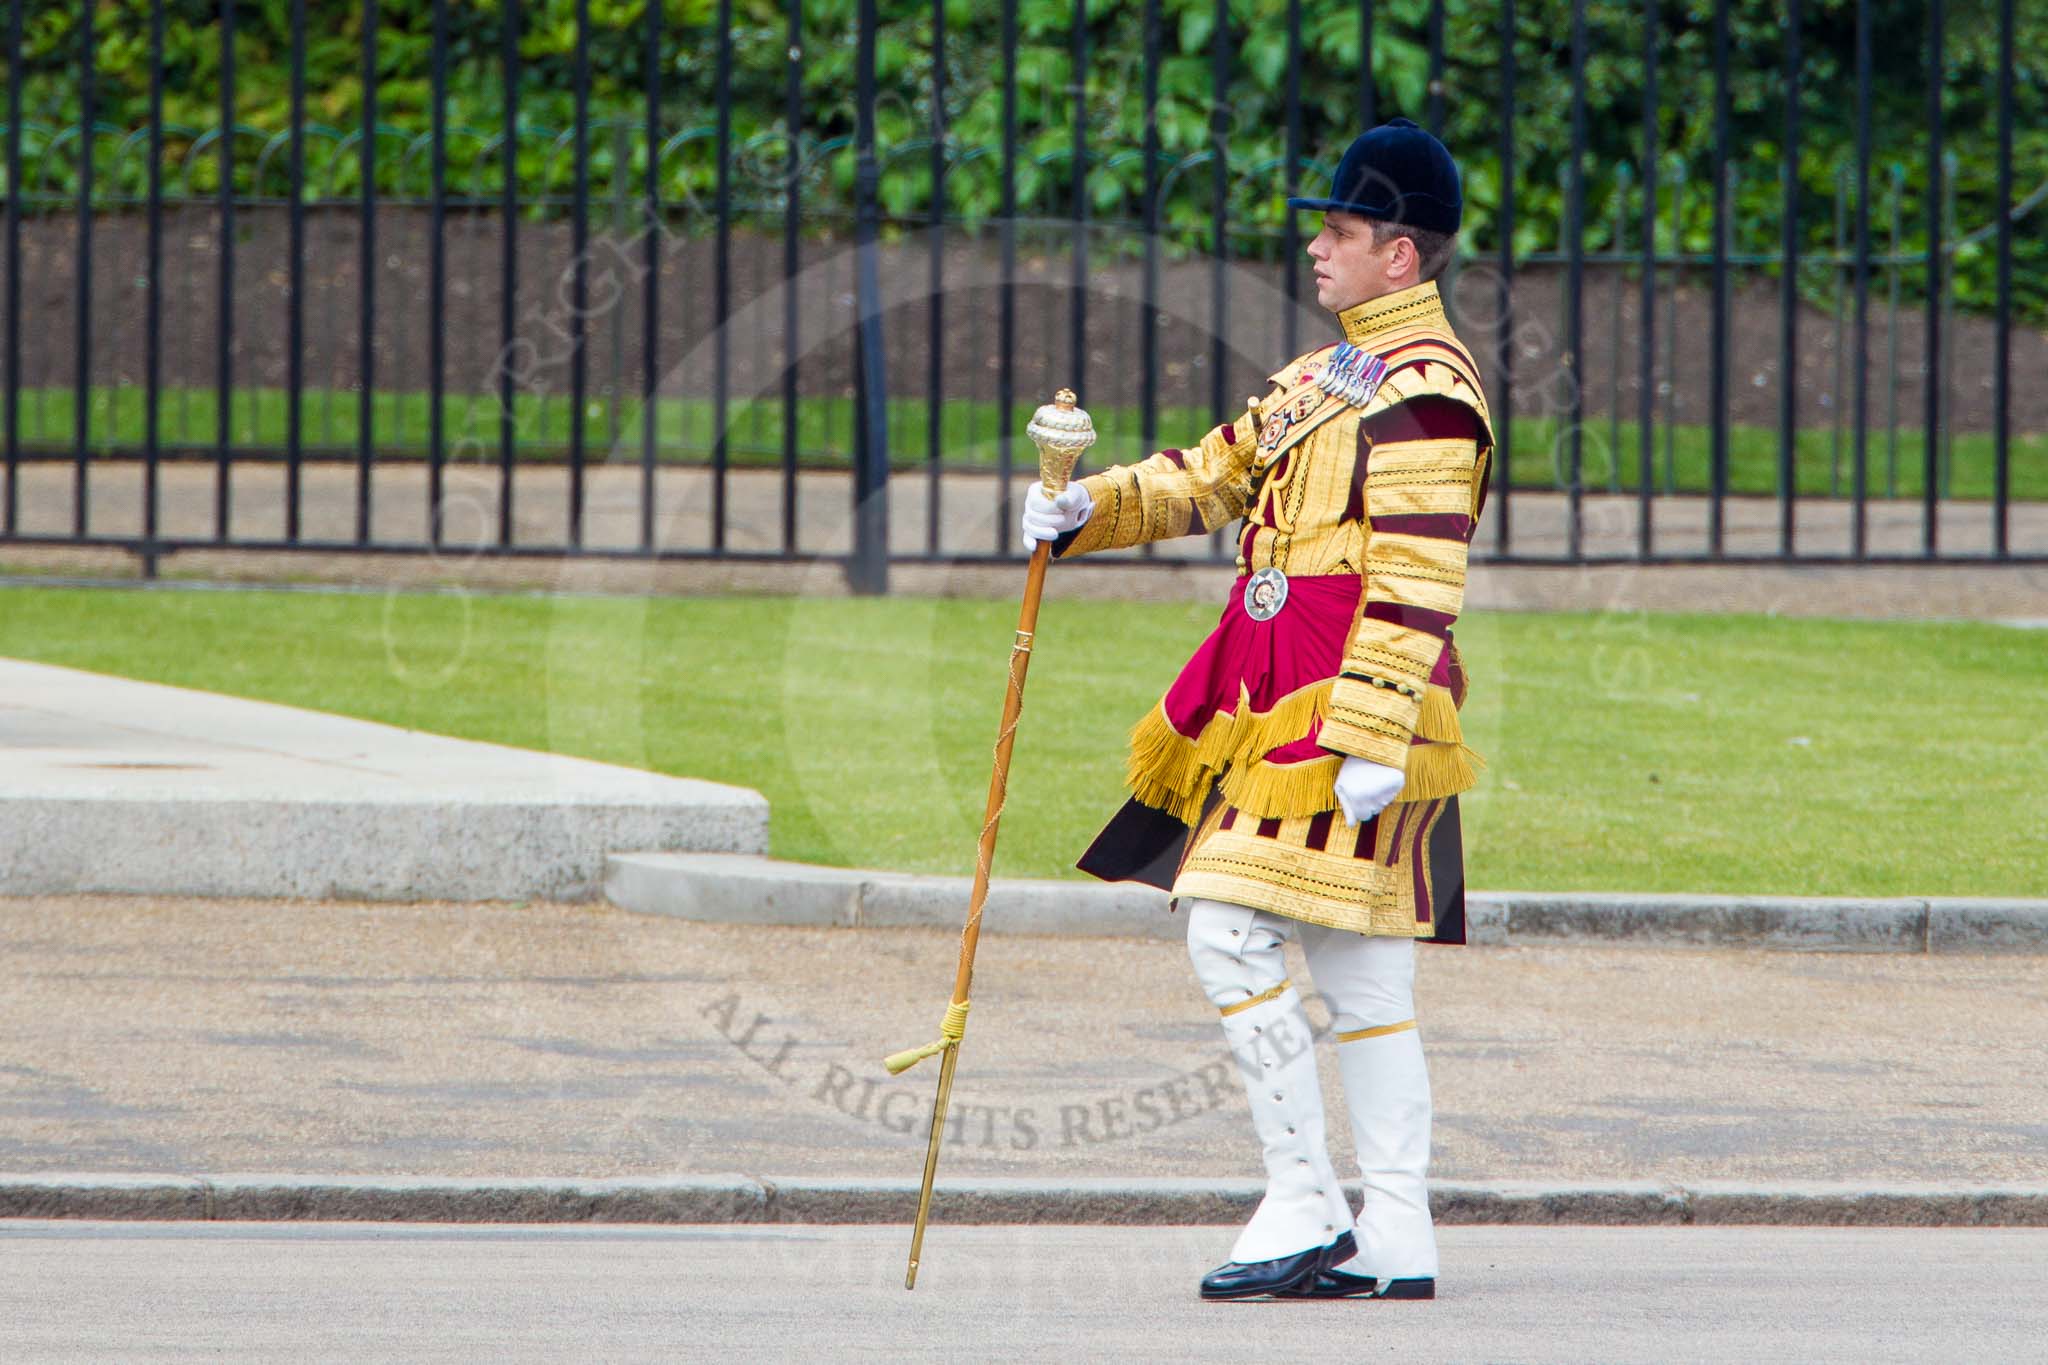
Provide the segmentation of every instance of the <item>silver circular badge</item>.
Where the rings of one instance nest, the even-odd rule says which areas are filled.
[[[1288,594],[1288,579],[1282,571],[1272,566],[1256,571],[1246,583],[1243,600],[1247,615],[1255,621],[1262,622],[1272,619],[1281,611]]]

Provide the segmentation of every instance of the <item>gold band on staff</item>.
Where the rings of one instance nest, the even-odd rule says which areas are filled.
[[[900,1074],[927,1057],[943,1053],[906,1276],[906,1289],[914,1289],[933,1191],[944,1120],[969,1007],[973,966],[1000,818],[1007,796],[1007,777],[1051,545],[1041,540],[1032,553],[1011,656],[1004,710],[994,750],[991,783],[978,847],[975,877],[962,937],[952,996],[937,1040],[892,1055],[884,1062],[890,1074]],[[1052,403],[1039,407],[1026,431],[1040,451],[1041,484],[1054,497],[1067,487],[1076,461],[1096,439],[1091,420],[1070,388],[1057,390]]]

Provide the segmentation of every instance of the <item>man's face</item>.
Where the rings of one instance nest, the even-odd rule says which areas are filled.
[[[1394,236],[1382,247],[1375,247],[1371,222],[1360,215],[1338,211],[1325,212],[1321,231],[1307,244],[1306,251],[1314,263],[1318,304],[1335,314],[1404,286],[1390,280],[1389,269],[1397,250],[1408,239]]]

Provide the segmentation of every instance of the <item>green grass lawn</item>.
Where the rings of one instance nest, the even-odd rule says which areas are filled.
[[[1582,427],[1582,485],[1591,491],[1635,490],[1639,465],[1637,424],[1591,416]],[[950,468],[990,468],[998,458],[999,411],[993,402],[953,399],[937,408],[943,464]],[[852,448],[854,412],[851,398],[801,399],[796,411],[798,459],[805,468],[845,468]],[[1872,496],[1918,497],[1925,465],[1920,429],[1871,430],[1866,451],[1867,492]],[[1850,434],[1816,426],[1799,432],[1793,467],[1797,493],[1848,495],[1854,478]],[[784,413],[779,399],[735,401],[728,410],[728,457],[736,466],[774,466],[782,460]],[[1512,426],[1511,470],[1517,490],[1564,487],[1566,459],[1554,420],[1522,416]],[[1710,487],[1710,430],[1696,423],[1672,426],[1667,470],[1664,427],[1656,429],[1652,489],[1702,493]],[[657,399],[656,451],[661,462],[703,462],[713,448],[714,410],[708,399]],[[430,397],[422,392],[380,392],[374,396],[372,425],[380,458],[424,458]],[[499,437],[495,394],[444,396],[442,420],[451,459],[495,462]],[[514,400],[517,456],[526,462],[565,460],[571,413],[566,398],[519,395]],[[352,459],[358,425],[354,393],[313,389],[302,395],[302,440],[307,449]],[[1778,488],[1776,429],[1737,425],[1730,429],[1727,489],[1738,494],[1773,494]],[[272,452],[285,446],[287,401],[283,389],[237,389],[232,406],[231,446]],[[144,427],[144,391],[133,387],[90,388],[88,426],[94,446],[140,447]],[[217,411],[215,391],[179,389],[160,395],[160,442],[212,447]],[[618,432],[617,459],[639,459],[641,418],[634,400],[611,409],[594,389],[584,428],[588,461],[614,459],[614,427]],[[45,450],[70,450],[74,425],[70,389],[26,389],[22,399],[23,444]],[[1987,433],[1957,433],[1944,496],[1988,499],[1994,488],[1993,442]],[[1148,453],[1137,408],[1102,404],[1089,408],[1101,436],[1089,467],[1141,458]],[[896,399],[888,405],[892,465],[912,468],[927,459],[932,408],[922,400]],[[2009,449],[2011,497],[2048,500],[2048,433],[2016,433]],[[1157,415],[1158,445],[1192,445],[1211,424],[1207,408],[1167,407]],[[1035,452],[1021,432],[1040,396],[1021,393],[1011,421],[1016,467],[1035,467]]]
[[[1457,631],[1475,681],[1464,715],[1469,738],[1491,765],[1465,803],[1471,880],[1475,888],[1883,895],[2048,895],[2048,633],[1977,624],[1817,622],[1749,616],[1470,614]],[[754,786],[771,799],[773,852],[782,858],[929,872],[970,872],[1015,614],[1014,603],[932,599],[636,598],[0,588],[0,653],[328,710],[405,726]],[[1214,607],[1054,601],[1044,607],[997,862],[998,876],[1061,876],[1119,799],[1124,735],[1214,620]]]

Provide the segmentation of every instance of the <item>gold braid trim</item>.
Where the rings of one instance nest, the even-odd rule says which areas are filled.
[[[1219,1012],[1222,1017],[1230,1017],[1278,998],[1291,989],[1291,979],[1284,979],[1280,983],[1261,992],[1249,996],[1243,1000],[1219,1007]]]
[[[1336,1040],[1339,1044],[1372,1039],[1417,1029],[1417,1020],[1411,1019],[1396,1023],[1369,1027],[1336,1033]]]

